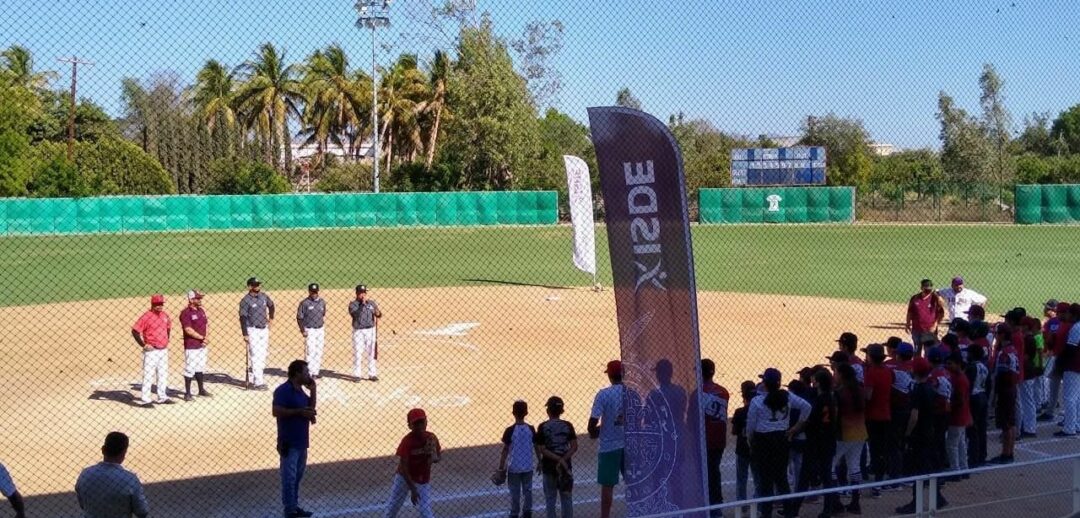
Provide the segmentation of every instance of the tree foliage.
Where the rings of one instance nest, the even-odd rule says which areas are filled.
[[[824,146],[827,151],[827,181],[829,185],[850,185],[863,188],[869,179],[872,166],[869,135],[860,119],[844,118],[831,113],[824,116],[808,116],[802,125],[802,135],[799,144],[811,146]]]
[[[639,99],[633,95],[628,87],[624,87],[617,92],[615,102],[616,106],[624,107],[638,110],[642,110],[642,105]]]
[[[1080,104],[1077,104],[1064,111],[1054,120],[1051,135],[1054,140],[1060,142],[1068,153],[1080,153]]]
[[[279,172],[269,165],[264,163],[234,158],[223,158],[212,161],[210,165],[210,179],[206,192],[210,194],[230,194],[234,195],[251,194],[277,194],[291,191],[288,181]]]

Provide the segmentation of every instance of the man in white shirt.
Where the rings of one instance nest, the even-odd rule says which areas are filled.
[[[938,292],[945,301],[948,312],[951,321],[957,318],[966,318],[972,306],[986,307],[988,298],[971,289],[966,288],[962,277],[958,276],[953,278],[949,288],[944,288]]]
[[[75,488],[75,492],[84,518],[147,518],[149,511],[141,483],[136,475],[122,467],[129,444],[128,436],[120,432],[112,432],[107,435],[102,451],[104,461],[84,469],[79,476]]]
[[[625,425],[624,406],[625,388],[622,383],[623,369],[621,361],[613,360],[608,363],[606,370],[611,385],[599,391],[595,396],[588,424],[588,432],[591,439],[599,439],[597,480],[601,488],[601,518],[610,518],[614,486],[618,484],[623,464],[625,441]]]

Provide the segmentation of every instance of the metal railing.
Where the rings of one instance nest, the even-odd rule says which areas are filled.
[[[1070,516],[1080,516],[1080,453],[1070,455],[1056,456],[1033,460],[1000,465],[990,465],[962,470],[953,470],[922,475],[800,492],[737,501],[697,508],[649,515],[644,518],[680,517],[717,510],[734,509],[734,518],[743,518],[745,508],[750,508],[745,514],[752,518],[760,518],[758,504],[768,503],[779,504],[787,500],[827,495],[847,491],[866,490],[888,486],[915,484],[915,513],[892,516],[913,516],[917,518],[931,518],[942,514],[1015,501],[1072,494],[1072,510]],[[1070,489],[1027,494],[1014,497],[992,500],[986,500],[971,504],[959,506],[951,506],[947,510],[938,508],[937,496],[938,479],[1016,469],[1066,461],[1072,461],[1072,483]],[[924,482],[929,482],[928,495]]]

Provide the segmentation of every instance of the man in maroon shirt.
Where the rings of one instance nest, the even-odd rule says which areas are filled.
[[[921,282],[921,291],[910,298],[908,303],[905,330],[911,333],[912,342],[916,347],[916,355],[922,355],[922,345],[927,339],[931,338],[936,341],[938,337],[938,328],[944,316],[944,299],[934,290],[932,281],[924,278]]]
[[[183,343],[185,351],[185,365],[183,374],[185,382],[185,401],[192,401],[191,384],[193,379],[197,382],[199,395],[208,398],[211,394],[204,388],[204,374],[207,364],[208,326],[207,316],[202,306],[203,294],[196,290],[187,291],[188,306],[182,310],[179,317],[183,331]]]
[[[885,365],[886,355],[884,345],[873,344],[863,349],[866,353],[869,361],[865,366],[864,383],[867,398],[866,413],[866,426],[868,434],[872,470],[876,481],[884,480],[888,469],[889,452],[896,447],[892,440],[893,436],[891,427],[892,411],[891,406],[892,388],[894,377],[892,369]],[[879,491],[875,487],[875,494]]]

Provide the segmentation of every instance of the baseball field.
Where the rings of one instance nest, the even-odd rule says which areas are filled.
[[[619,353],[612,291],[592,292],[590,277],[572,268],[570,227],[368,229],[0,238],[0,371],[5,389],[0,396],[0,458],[11,470],[34,516],[77,516],[72,487],[80,469],[98,460],[101,440],[109,430],[123,430],[133,438],[127,466],[141,475],[154,516],[277,517],[280,507],[270,394],[243,389],[245,355],[236,314],[245,279],[256,274],[278,307],[270,338],[269,383],[280,384],[288,361],[303,357],[303,342],[294,320],[306,283],[319,281],[328,304],[326,374],[319,384],[319,423],[313,427],[308,473],[300,497],[319,516],[377,516],[382,508],[395,465],[394,450],[405,429],[405,411],[422,405],[447,452],[433,477],[439,516],[499,516],[505,511],[504,491],[485,481],[498,460],[498,442],[515,398],[532,403],[531,424],[543,421],[542,401],[554,393],[566,399],[567,417],[583,434],[593,393],[605,384],[602,365]],[[732,390],[770,365],[790,376],[801,366],[820,363],[841,331],[854,331],[867,343],[903,333],[904,304],[924,277],[944,285],[951,276],[964,275],[968,286],[988,296],[991,313],[1019,305],[1034,309],[1047,299],[1080,300],[1074,279],[1080,265],[1073,227],[855,225],[851,226],[695,226],[693,232],[703,355],[717,360],[718,382]],[[166,309],[174,318],[183,307],[182,292],[193,287],[203,290],[210,323],[210,398],[145,409],[134,404],[141,379],[140,354],[128,331],[156,291],[167,295]],[[352,382],[347,307],[356,283],[366,283],[385,316],[379,327],[380,382]],[[959,503],[1005,495],[1019,487],[1048,492],[1069,485],[1068,466],[1053,465],[1036,477],[1021,471],[974,480],[953,490]],[[585,438],[575,468],[582,516],[595,510],[594,444]],[[1019,457],[1033,460],[1076,448],[1048,437],[1052,428],[1041,428],[1042,439],[1022,442]],[[182,389],[182,348],[174,337],[170,355],[170,393]],[[610,287],[610,269],[603,227],[597,229],[598,282]],[[869,515],[884,515],[906,495],[869,503]],[[724,459],[727,497],[733,499],[732,459]],[[1014,514],[1019,507],[1002,506],[990,513]]]

